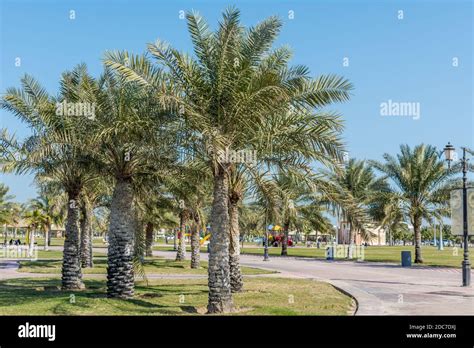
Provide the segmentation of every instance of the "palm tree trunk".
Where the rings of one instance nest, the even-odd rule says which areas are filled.
[[[423,263],[422,255],[421,250],[421,217],[417,216],[415,216],[413,223],[414,232],[415,246],[415,263]]]
[[[47,239],[46,240],[48,248],[50,245],[51,247],[51,241],[52,235],[51,228],[50,228],[47,235]]]
[[[352,251],[354,250],[352,250],[354,242],[355,234],[353,229],[352,226],[351,226],[349,230],[349,239],[348,250],[347,257],[348,259],[352,259],[353,254]]]
[[[62,280],[62,290],[79,289],[85,288],[82,280],[82,274],[80,264],[79,237],[79,205],[78,200],[79,192],[75,191],[68,192],[68,206],[65,236],[63,251]]]
[[[133,237],[132,244],[134,248],[133,254],[135,258],[139,259],[143,264],[146,254],[146,233],[145,229],[144,222],[139,218],[137,209],[133,209],[134,215],[133,220],[134,218],[134,232]]]
[[[48,241],[50,237],[51,231],[51,224],[48,224],[46,227],[45,233],[44,248],[45,251],[49,250],[48,247],[49,246]]]
[[[134,246],[133,244],[136,225],[133,204],[133,195],[131,181],[126,179],[117,179],[112,199],[110,217],[108,256],[107,281],[107,296],[114,298],[128,298],[134,296],[134,277],[133,258]]]
[[[230,236],[229,255],[230,278],[231,288],[231,292],[238,292],[242,290],[243,284],[243,280],[241,272],[240,263],[240,237],[239,220],[238,203],[238,199],[233,201],[232,196],[229,203]]]
[[[35,228],[32,228],[30,232],[29,244],[29,248],[28,253],[29,257],[31,257],[33,256],[34,242],[34,238]]]
[[[82,213],[82,217],[80,221],[81,233],[80,240],[81,238],[81,251],[80,255],[81,261],[81,267],[85,268],[89,267],[93,267],[92,248],[92,231],[91,220],[92,210],[90,205],[88,201],[84,199],[81,206]]]
[[[200,237],[199,232],[200,220],[199,216],[195,211],[193,218],[193,220],[191,228],[191,268],[196,269],[200,268]]]
[[[208,277],[209,295],[207,308],[209,313],[220,313],[231,312],[233,309],[233,304],[230,283],[229,258],[229,226],[228,203],[228,178],[224,168],[220,167],[214,177],[213,200],[210,220],[211,228],[210,249],[209,260]]]
[[[173,229],[174,233],[174,243],[173,250],[176,251],[178,250],[177,241],[178,235],[178,231],[175,227],[175,229]]]
[[[185,260],[186,256],[186,248],[185,239],[186,227],[186,223],[188,219],[188,211],[185,209],[181,211],[180,216],[180,223],[179,238],[178,251],[177,249],[176,261],[181,261]]]
[[[281,256],[288,256],[288,237],[290,224],[289,221],[286,221],[284,227],[284,232],[282,240],[282,243]]]
[[[152,248],[153,244],[153,233],[154,227],[153,223],[149,222],[146,224],[145,235],[145,242],[146,256],[149,257],[153,256]]]

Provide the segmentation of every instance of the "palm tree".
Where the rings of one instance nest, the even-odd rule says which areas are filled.
[[[31,257],[33,256],[33,253],[35,241],[35,235],[38,230],[42,230],[46,231],[49,221],[49,217],[41,210],[36,208],[37,202],[33,200],[28,206],[28,210],[25,211],[23,216],[27,222],[28,226],[27,243],[29,244],[28,251],[28,256]]]
[[[103,206],[108,206],[113,186],[102,177],[97,177],[87,183],[82,190],[80,198],[80,208],[81,212],[80,219],[80,257],[81,267],[85,268],[89,268],[93,267],[93,230],[94,209]]]
[[[380,221],[382,227],[386,230],[389,237],[389,244],[393,245],[395,235],[396,231],[407,230],[405,221],[404,223],[405,218],[400,202],[400,198],[396,193],[392,193],[394,194],[389,195],[383,207],[383,215]]]
[[[443,161],[439,157],[436,148],[430,145],[421,144],[416,146],[412,149],[407,145],[400,145],[400,153],[395,157],[388,154],[384,154],[384,163],[372,161],[372,165],[389,179],[392,184],[392,191],[396,193],[399,206],[405,216],[413,226],[415,243],[415,263],[423,263],[421,248],[421,228],[423,219],[430,221],[438,215],[437,208],[442,203],[447,201],[447,194],[446,181],[453,172],[445,169]]]
[[[261,236],[264,229],[264,222],[261,218],[263,214],[262,209],[256,202],[253,202],[246,204],[243,203],[241,209],[239,223],[239,228],[242,241],[241,245],[244,246],[245,239],[254,237]]]
[[[284,175],[279,175],[276,180],[279,191],[280,200],[281,218],[283,226],[283,237],[281,243],[281,256],[288,256],[288,237],[291,226],[296,223],[297,217],[298,205],[301,205],[305,194],[305,187],[299,182],[290,176]]]
[[[320,198],[316,197],[312,197],[309,203],[299,208],[299,219],[301,224],[306,224],[309,230],[316,231],[316,240],[319,232],[327,234],[331,233],[333,227],[330,220],[325,216],[326,208]],[[295,224],[298,226],[298,222]],[[300,230],[304,230],[301,227]]]
[[[231,291],[234,292],[238,292],[242,290],[243,284],[243,280],[240,267],[240,235],[239,212],[239,204],[241,203],[243,196],[245,187],[244,176],[244,165],[238,165],[230,173],[228,201],[229,227],[229,267]]]
[[[351,247],[355,242],[355,236],[356,230],[365,240],[369,240],[372,236],[367,228],[377,222],[369,218],[371,213],[375,216],[378,211],[377,208],[381,207],[382,194],[390,192],[386,181],[382,178],[377,178],[372,169],[365,161],[361,161],[351,158],[345,166],[340,170],[329,174],[330,178],[337,188],[340,195],[346,196],[346,201],[350,201],[367,213],[367,220],[360,222],[360,217],[357,210],[353,211],[342,207],[342,213],[343,217],[349,224],[349,248],[348,257],[351,258]]]
[[[229,206],[228,202],[229,178],[232,162],[220,155],[228,149],[253,150],[252,145],[259,140],[264,143],[266,139],[263,129],[284,112],[295,109],[293,124],[296,131],[304,114],[308,120],[312,109],[324,106],[332,102],[348,100],[351,87],[347,80],[332,76],[322,76],[316,79],[311,79],[307,68],[303,66],[287,67],[291,54],[288,48],[271,49],[283,23],[275,17],[270,17],[256,26],[245,30],[240,23],[240,12],[233,7],[225,11],[217,31],[211,32],[203,18],[198,13],[187,13],[187,20],[196,58],[181,53],[162,42],[148,45],[148,50],[171,77],[170,84],[160,83],[163,71],[154,67],[147,59],[131,59],[125,64],[118,59],[118,54],[108,54],[105,63],[120,72],[130,80],[154,91],[156,97],[171,110],[179,110],[184,119],[186,128],[194,133],[200,143],[201,155],[206,161],[213,176],[213,200],[210,219],[211,231],[208,284],[209,288],[208,313],[219,313],[232,311],[233,305],[230,283],[229,258]],[[299,144],[311,141],[302,137],[295,141],[292,150]]]
[[[64,194],[54,196],[42,189],[40,196],[34,199],[30,202],[30,206],[37,211],[44,217],[45,231],[44,246],[44,250],[48,250],[48,243],[50,239],[51,229],[53,224],[57,225],[61,225],[63,223],[65,214],[65,207],[66,207]]]
[[[7,237],[7,225],[11,223],[14,219],[14,208],[13,203],[9,201],[15,197],[12,195],[8,195],[9,187],[0,182],[0,224],[4,226],[4,240],[6,245]]]
[[[145,250],[146,256],[153,256],[153,234],[155,227],[170,228],[178,224],[176,217],[173,213],[172,203],[169,199],[158,196],[159,197],[149,197],[147,202],[145,203],[146,211],[144,216],[145,226]]]
[[[56,103],[94,102],[93,96],[90,92],[93,79],[88,75],[85,65],[79,65],[70,72],[63,73],[60,83],[60,94],[58,98],[51,98],[47,93],[33,78],[27,75],[21,80],[22,86],[20,90],[10,88],[2,99],[1,107],[9,111],[26,123],[33,131],[33,135],[20,143],[6,132],[2,130],[2,170],[9,172],[13,171],[18,174],[33,172],[38,177],[48,177],[61,184],[63,190],[67,193],[68,199],[66,230],[66,235],[63,252],[62,289],[76,289],[83,288],[82,275],[79,259],[79,229],[78,225],[79,217],[79,197],[84,186],[93,176],[91,169],[93,163],[89,150],[95,147],[91,144],[92,138],[88,132],[92,121],[85,117],[69,116],[58,112]]]
[[[203,208],[209,200],[209,195],[210,179],[205,166],[203,169],[203,163],[199,161],[192,161],[189,157],[188,160],[182,161],[178,170],[171,176],[164,178],[164,184],[170,194],[174,197],[176,209],[180,220],[176,261],[185,260],[186,247],[185,244],[185,234],[188,227],[191,234],[191,268],[199,268],[200,260],[200,254],[199,233],[203,226]]]
[[[93,205],[91,201],[90,195],[88,195],[83,191],[80,197],[80,219],[79,223],[80,227],[80,262],[82,268],[93,267],[93,253],[92,246],[93,240],[92,225]]]
[[[172,199],[166,196],[165,192],[162,187],[155,186],[143,191],[143,195],[139,194],[137,197],[137,203],[140,210],[145,228],[145,249],[144,247],[145,256],[149,257],[153,256],[152,250],[154,237],[154,231],[156,227],[164,227],[175,226],[177,222],[173,213],[173,206]]]
[[[175,161],[176,151],[173,147],[175,141],[172,130],[168,125],[173,119],[172,113],[163,113],[148,91],[137,88],[137,84],[125,81],[108,69],[98,81],[96,123],[94,138],[99,142],[95,154],[97,165],[102,174],[114,181],[114,186],[110,208],[110,216],[107,279],[107,296],[125,298],[134,296],[134,241],[138,226],[136,204],[134,204],[137,192],[144,186],[142,180],[152,180],[162,174]],[[122,57],[123,64],[126,57]]]
[[[13,238],[16,238],[17,234],[17,226],[21,220],[23,213],[24,208],[22,204],[17,203],[13,203],[11,204],[10,213],[10,223],[14,225],[13,230]]]

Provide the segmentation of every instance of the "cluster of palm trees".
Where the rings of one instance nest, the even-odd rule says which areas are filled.
[[[105,52],[103,74],[98,77],[90,76],[84,63],[62,74],[58,96],[50,96],[36,80],[27,75],[21,80],[21,89],[9,88],[0,105],[26,123],[33,135],[20,141],[3,129],[1,136],[1,170],[18,174],[33,172],[38,181],[63,193],[67,212],[62,273],[62,289],[83,289],[81,268],[92,266],[92,218],[97,207],[107,207],[108,241],[107,296],[127,299],[134,295],[134,277],[145,255],[150,256],[154,229],[166,225],[179,226],[177,260],[186,258],[185,233],[191,232],[191,267],[199,267],[199,234],[209,223],[211,232],[208,279],[209,292],[208,313],[219,313],[233,311],[232,292],[241,291],[243,283],[239,262],[241,228],[253,231],[266,228],[267,223],[278,221],[283,227],[282,256],[287,254],[288,231],[304,226],[326,232],[333,227],[324,213],[338,208],[351,225],[351,243],[356,232],[370,236],[369,227],[377,223],[389,227],[408,219],[413,224],[417,245],[415,262],[422,262],[419,237],[422,219],[442,218],[446,207],[446,179],[455,169],[446,171],[434,147],[421,145],[412,149],[404,145],[397,159],[385,154],[385,163],[350,160],[344,164],[343,123],[341,116],[326,108],[334,103],[349,101],[352,84],[342,77],[327,75],[312,78],[306,65],[290,65],[291,51],[286,47],[272,48],[283,24],[277,17],[271,17],[250,28],[242,27],[238,9],[229,8],[224,13],[215,32],[210,30],[205,20],[197,13],[188,13],[186,19],[194,50],[193,55],[184,54],[161,40],[148,45],[146,54],[136,55],[125,51]],[[79,115],[69,112],[57,112],[59,105],[92,105],[93,114]],[[230,151],[248,151],[257,154],[254,161],[240,161],[221,155]],[[383,174],[377,177],[373,169]]]
[[[24,204],[20,204],[13,201],[14,196],[8,194],[9,188],[5,185],[0,183],[0,222],[4,227],[4,243],[8,243],[8,237],[15,238],[20,235],[19,227],[26,227],[25,237],[31,250],[33,248],[35,235],[40,231],[44,236],[44,248],[46,251],[51,244],[51,231],[53,226],[61,226],[64,220],[65,204],[64,195],[57,191],[53,192],[49,186],[41,186],[40,195]],[[8,236],[7,226],[10,226],[14,233]]]

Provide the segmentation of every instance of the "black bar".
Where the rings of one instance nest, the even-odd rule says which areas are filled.
[[[306,346],[316,347],[322,344],[334,346],[375,345],[381,347],[388,345],[412,345],[433,347],[440,345],[473,347],[474,341],[472,333],[474,320],[473,316],[426,316],[404,317],[400,316],[322,317],[281,317],[271,316],[265,317],[243,316],[154,317],[120,316],[109,317],[33,316],[27,317],[5,316],[0,318],[0,347],[29,346],[110,345],[125,344],[134,347],[150,343],[157,347],[166,344],[179,344],[194,348],[196,344],[226,346],[226,344],[246,346],[250,344],[267,345],[283,344],[289,347]],[[47,338],[18,338],[19,326],[27,323],[37,325],[55,325],[55,340],[50,343]],[[455,337],[432,338],[434,337],[410,338],[406,334],[416,334],[425,335],[430,334],[455,334]]]

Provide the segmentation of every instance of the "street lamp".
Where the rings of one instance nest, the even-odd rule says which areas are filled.
[[[268,246],[268,234],[267,217],[267,209],[265,209],[265,234],[264,251],[264,257],[263,261],[269,261]]]
[[[263,261],[269,261],[268,246],[268,230],[266,230],[265,235],[264,252],[264,257]]]
[[[467,163],[466,152],[468,151],[466,147],[462,147],[463,152],[463,156],[461,161],[463,177],[462,180],[463,183],[462,188],[463,219],[463,237],[464,251],[463,255],[462,268],[463,286],[470,286],[470,276],[471,270],[469,258],[468,241],[468,237],[467,196]],[[450,163],[454,158],[454,154],[455,148],[448,141],[448,145],[444,148],[445,157],[448,162],[448,168],[450,168]]]
[[[447,162],[448,162],[448,169],[450,169],[450,164],[454,159],[455,150],[454,146],[449,143],[451,142],[448,142],[448,143],[443,150],[444,150],[445,157]]]
[[[440,250],[444,250],[444,245],[442,232],[443,228],[442,219],[439,224],[440,230],[439,244],[438,249]]]

